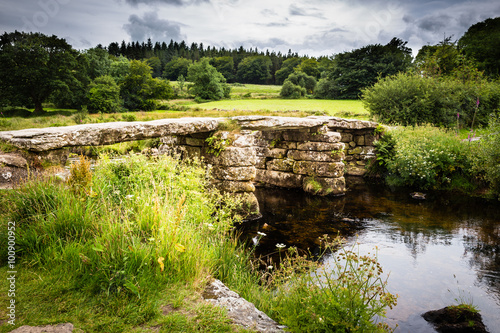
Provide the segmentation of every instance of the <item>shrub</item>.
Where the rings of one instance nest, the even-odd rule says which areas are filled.
[[[393,76],[381,79],[372,87],[363,90],[363,103],[372,116],[376,116],[380,121],[390,124],[411,125],[432,124],[438,126],[454,127],[456,123],[458,113],[461,126],[470,127],[475,118],[475,125],[487,125],[487,115],[492,112],[496,112],[500,106],[500,85],[494,82],[480,81],[463,81],[449,77],[445,78],[423,77],[417,73],[400,73]],[[478,98],[481,104],[476,109]]]
[[[384,148],[378,159],[387,169],[386,180],[390,185],[411,186],[420,189],[461,187],[466,189],[472,185],[467,181],[471,179],[469,154],[467,143],[463,142],[452,132],[428,126],[398,128],[383,136],[376,145],[379,149]]]
[[[313,93],[316,85],[316,79],[302,72],[294,72],[288,76],[283,85],[280,94],[281,97],[286,98],[294,98],[296,99],[304,96],[308,93]]]
[[[111,76],[102,76],[96,78],[89,86],[89,90],[87,94],[87,99],[88,101],[87,106],[89,111],[94,113],[103,112],[107,113],[116,112],[120,109],[121,104],[120,97],[120,89],[114,80]]]
[[[281,97],[285,98],[298,99],[306,95],[306,89],[294,84],[290,81],[287,79],[283,85],[280,94]]]
[[[386,308],[395,306],[397,302],[397,296],[393,295],[386,290],[387,279],[382,279],[382,269],[376,258],[368,255],[360,255],[355,246],[348,247],[343,244],[341,239],[337,238],[331,243],[326,243],[325,249],[332,252],[330,259],[323,265],[310,261],[304,256],[300,256],[291,248],[277,271],[272,275],[271,284],[275,287],[276,303],[275,308],[277,320],[296,332],[381,332],[390,331],[389,327],[385,324],[373,322],[375,316],[384,317]]]
[[[473,150],[474,154],[471,155],[472,163],[474,172],[476,172],[480,178],[486,181],[490,184],[490,188],[493,194],[497,196],[500,201],[500,149],[499,151],[500,143],[500,118],[498,117],[492,116],[490,121],[489,130],[489,134],[482,137],[480,143],[474,143]]]

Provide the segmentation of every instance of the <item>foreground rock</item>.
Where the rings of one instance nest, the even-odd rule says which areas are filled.
[[[18,328],[10,332],[13,333],[69,333],[73,332],[74,327],[73,324],[69,323],[62,323],[64,324],[53,325],[39,326],[33,327],[35,326],[29,326],[25,325]]]
[[[467,309],[455,306],[451,306],[441,309],[427,312],[422,315],[424,319],[433,324],[436,330],[441,333],[459,333],[488,332],[482,321],[482,317],[478,312],[474,312]]]
[[[215,279],[207,288],[203,294],[205,300],[217,306],[227,308],[228,315],[233,321],[234,323],[249,329],[253,329],[259,332],[284,332],[283,327],[270,318],[264,313],[256,308],[253,304],[241,297],[235,292],[226,287],[221,281]]]

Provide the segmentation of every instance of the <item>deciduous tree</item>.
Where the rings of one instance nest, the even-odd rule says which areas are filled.
[[[55,90],[70,90],[69,85],[75,81],[74,71],[77,66],[77,53],[66,41],[55,36],[48,36],[38,33],[15,32],[11,33],[4,33],[0,38],[0,90],[10,97],[12,103],[18,103],[25,104],[28,100],[35,106],[34,112],[39,114],[44,112],[42,105]]]

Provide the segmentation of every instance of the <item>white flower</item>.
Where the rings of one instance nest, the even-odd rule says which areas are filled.
[[[267,236],[265,233],[261,232],[257,232],[257,234],[263,237]]]
[[[273,268],[273,266],[271,265],[267,267],[267,269],[272,270]]]
[[[281,243],[277,243],[276,246],[278,249],[284,248],[287,246],[285,244]]]
[[[126,195],[125,198],[127,199],[131,199],[135,196],[133,195]]]

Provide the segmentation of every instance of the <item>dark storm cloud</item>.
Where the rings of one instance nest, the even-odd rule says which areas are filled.
[[[423,19],[418,22],[417,25],[420,29],[427,31],[436,32],[440,32],[442,31],[444,27],[448,26],[451,20],[451,17],[447,15],[440,15],[438,16],[431,16]]]
[[[171,39],[176,40],[184,39],[181,33],[181,24],[162,19],[159,18],[157,12],[147,12],[142,18],[134,14],[129,17],[129,23],[125,24],[124,28],[130,36],[132,41],[143,41],[148,38],[155,40],[167,40]]]
[[[317,18],[322,18],[324,17],[320,10],[316,8],[308,8],[300,7],[294,4],[293,4],[289,6],[289,14],[292,16],[309,16]]]
[[[162,4],[178,6],[185,6],[194,5],[202,3],[210,3],[210,0],[124,0],[129,4],[135,6],[139,4],[153,5],[158,4]]]

